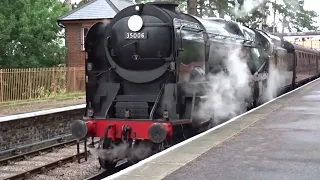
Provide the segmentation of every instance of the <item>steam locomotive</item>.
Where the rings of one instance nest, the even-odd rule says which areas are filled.
[[[240,25],[235,22],[217,18],[205,19],[176,11],[177,4],[166,2],[153,2],[151,3],[133,5],[122,10],[114,17],[110,23],[98,22],[91,27],[86,37],[85,45],[86,53],[86,109],[84,119],[75,121],[71,126],[72,133],[76,138],[101,137],[99,148],[108,152],[122,145],[126,146],[124,151],[116,155],[111,153],[99,157],[100,166],[105,169],[113,169],[118,161],[125,159],[134,163],[144,158],[133,151],[142,145],[149,147],[148,153],[141,153],[150,155],[170,146],[180,140],[194,135],[216,125],[212,118],[205,118],[196,115],[201,103],[208,99],[207,88],[211,85],[208,80],[208,75],[217,73],[236,74],[236,69],[230,70],[226,59],[232,50],[240,49],[246,58],[246,63],[249,68],[248,74],[250,78],[250,97],[245,99],[243,106],[246,110],[257,106],[262,103],[261,98],[267,87],[267,82],[271,66],[289,75],[280,89],[293,89],[305,81],[319,76],[319,52],[292,44],[266,32]],[[308,57],[308,65],[301,64],[307,59],[301,59],[302,52],[304,57]]]

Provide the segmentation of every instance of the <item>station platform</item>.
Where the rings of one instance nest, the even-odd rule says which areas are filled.
[[[54,99],[53,97],[52,99],[34,100],[29,102],[15,103],[14,102],[6,104],[6,103],[0,104],[0,117],[3,117],[13,115],[28,113],[44,110],[46,110],[65,107],[70,106],[85,104],[85,96],[76,96],[78,97],[62,98],[58,99],[58,98]]]
[[[218,126],[170,148],[136,164],[105,179],[126,180],[156,180],[160,179],[171,180],[263,180],[271,179],[278,180],[282,179],[295,180],[299,180],[320,179],[320,78],[306,85],[279,97],[259,107]]]

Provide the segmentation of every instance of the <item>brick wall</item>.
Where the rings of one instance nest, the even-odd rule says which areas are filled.
[[[84,66],[85,56],[85,52],[83,51],[81,51],[81,32],[82,24],[78,23],[71,23],[73,24],[68,24],[65,26],[66,38],[67,56],[67,60],[66,65],[69,67],[79,67]]]
[[[65,28],[65,36],[67,51],[67,55],[66,66],[69,67],[84,67],[85,65],[85,54],[83,38],[83,28],[89,28],[97,22],[108,22],[111,20],[109,19],[105,19],[101,20],[93,20],[79,21],[75,21],[61,22],[64,24]],[[71,74],[67,74],[67,91],[70,92],[82,90],[84,90],[85,89],[80,89],[77,87],[85,87],[80,84],[81,85],[75,85],[76,81],[77,82],[85,83],[84,74],[79,74],[83,71],[78,71],[77,75],[76,73],[75,75],[72,71]]]
[[[5,155],[1,152],[8,150],[21,147],[21,146],[28,145],[42,141],[48,140],[68,134],[71,134],[70,126],[73,121],[77,119],[82,119],[84,113],[84,109],[79,109],[57,113],[29,118],[8,121],[4,122],[0,122],[0,157]],[[31,149],[29,148],[20,148],[21,151],[24,152]]]
[[[85,53],[84,49],[81,48],[81,45],[85,43],[83,42],[82,37],[82,28],[89,28],[94,24],[101,21],[104,22],[108,22],[111,20],[109,19],[106,19],[102,20],[95,20],[79,21],[61,22],[64,24],[65,28],[65,35],[67,51],[67,60],[66,65],[69,67],[83,67],[85,62]]]

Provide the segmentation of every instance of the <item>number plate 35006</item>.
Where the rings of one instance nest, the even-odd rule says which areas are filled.
[[[147,39],[147,33],[145,32],[138,32],[140,33],[132,32],[125,32],[124,35],[125,39]]]

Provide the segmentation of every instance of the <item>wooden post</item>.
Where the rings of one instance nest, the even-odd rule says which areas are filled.
[[[51,93],[56,94],[56,80],[55,73],[56,75],[55,70],[57,69],[53,68],[52,69],[52,76],[51,87],[53,91],[53,92]]]
[[[0,98],[0,102],[4,102],[4,86],[3,75],[3,71],[4,70],[0,69],[0,95],[1,93]]]
[[[32,97],[32,93],[31,78],[31,70],[32,69],[28,68],[28,84],[29,98],[30,100]]]
[[[73,92],[75,92],[76,88],[76,78],[75,67],[73,67]]]

